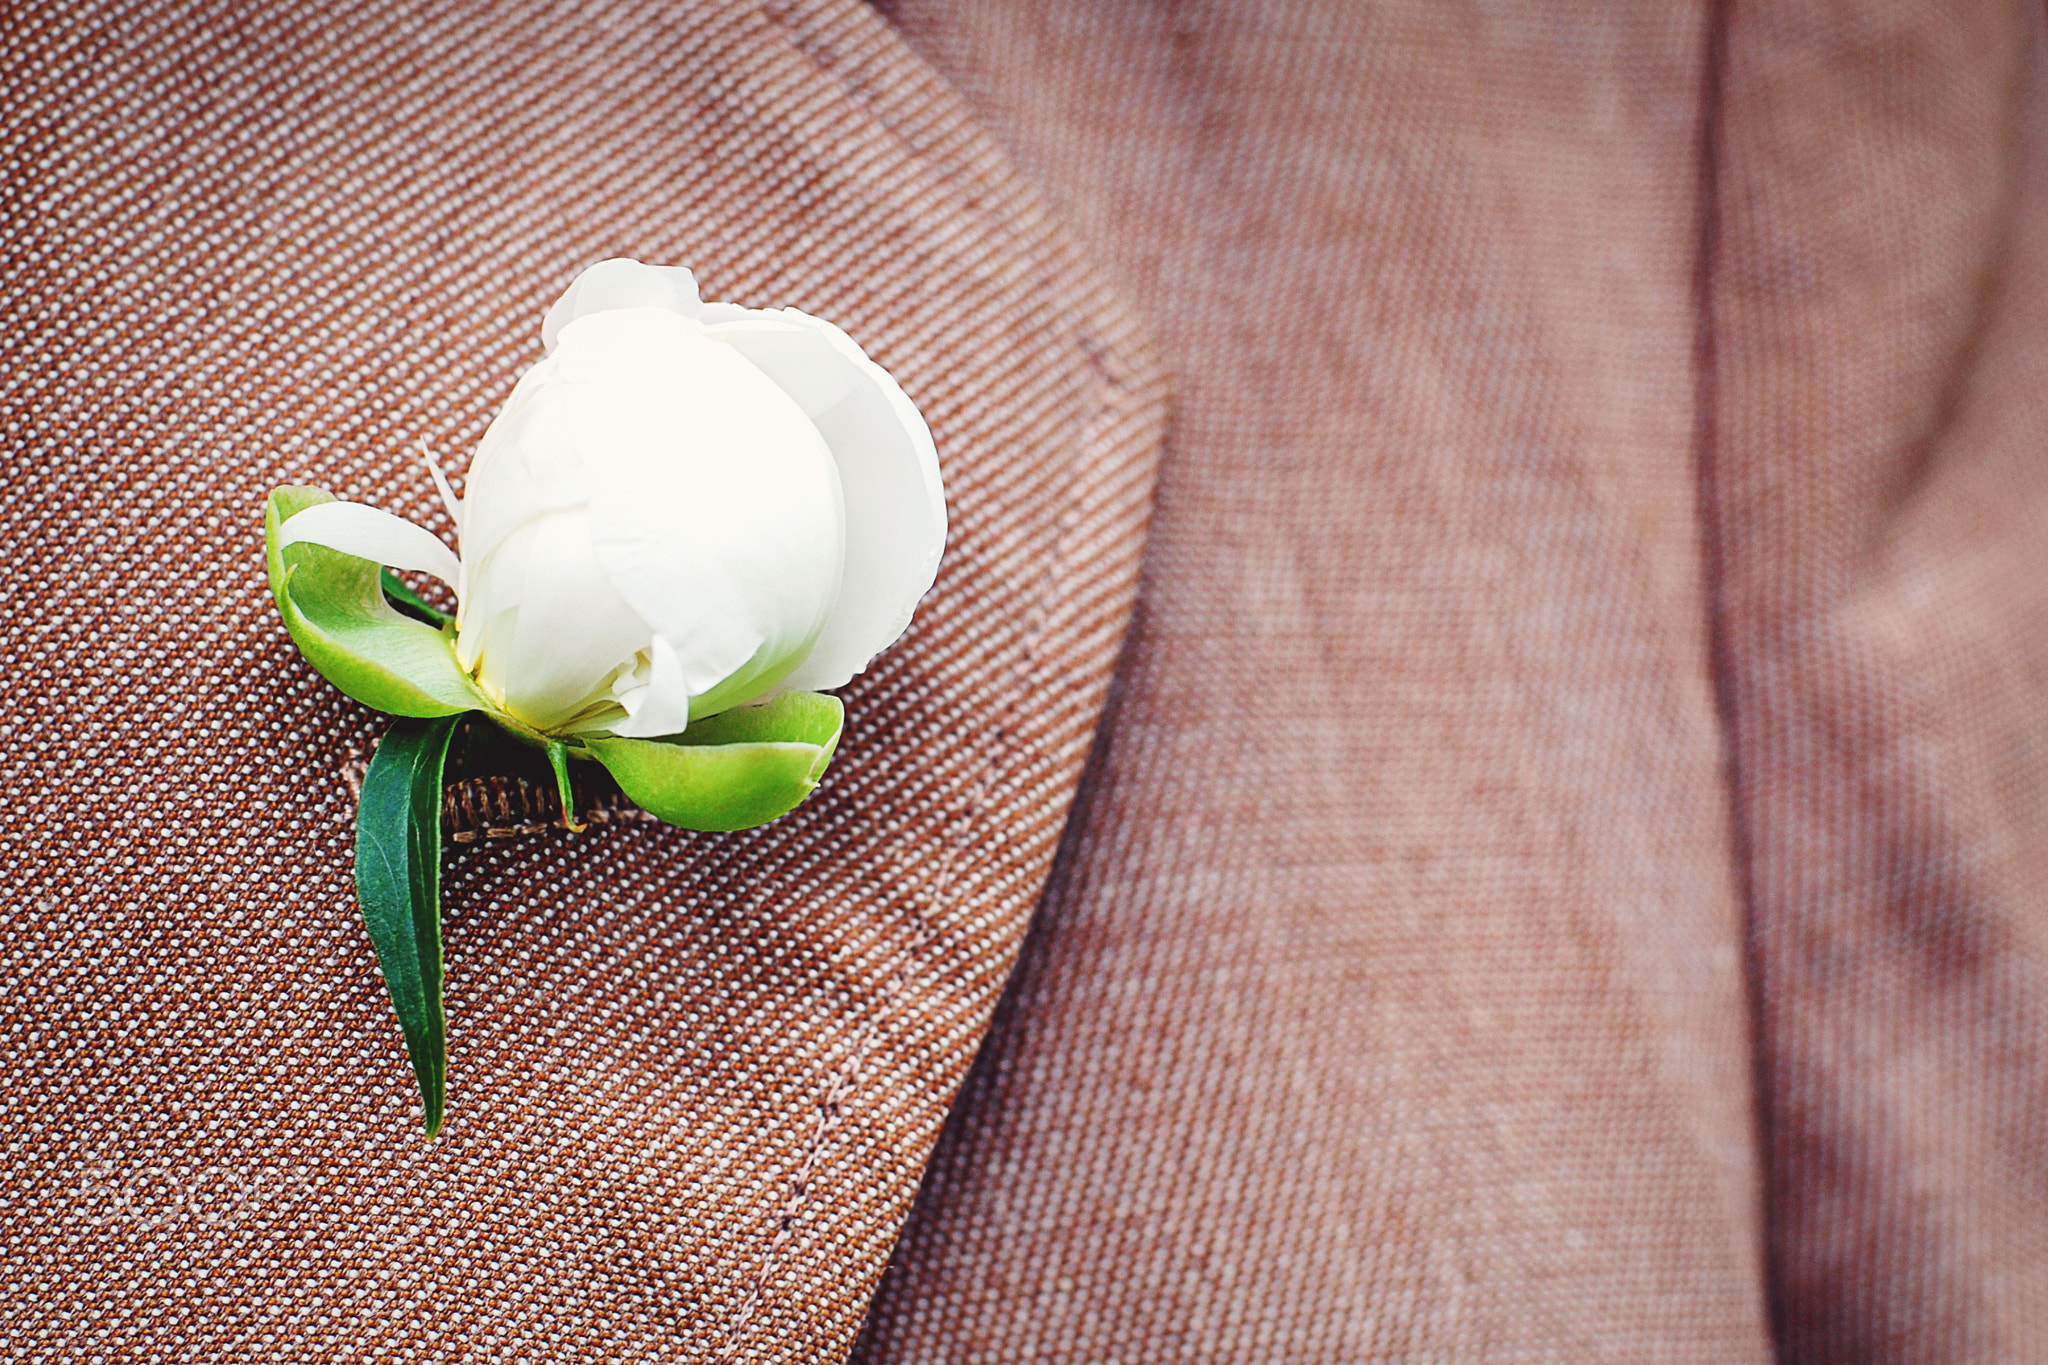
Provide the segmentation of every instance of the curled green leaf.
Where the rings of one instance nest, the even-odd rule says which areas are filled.
[[[385,597],[392,607],[401,613],[439,629],[445,627],[454,620],[453,616],[430,603],[406,583],[388,566],[380,568],[380,586]]]
[[[693,830],[724,831],[744,829],[767,823],[794,808],[815,788],[834,752],[843,726],[843,709],[835,696],[794,692],[760,706],[740,708],[694,723],[681,737],[653,740],[587,736],[584,747],[605,766],[628,799],[666,822]]]
[[[267,501],[265,520],[266,559],[273,596],[294,643],[313,666],[340,690],[363,704],[394,715],[425,718],[487,708],[487,703],[455,660],[451,628],[441,629],[400,613],[388,602],[381,565],[314,544],[278,545],[281,522],[302,509],[334,499],[318,488],[290,486],[275,490]]]

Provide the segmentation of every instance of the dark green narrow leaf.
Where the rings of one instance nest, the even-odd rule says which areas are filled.
[[[463,716],[394,720],[376,749],[363,782],[358,813],[355,873],[360,906],[403,1032],[423,1100],[427,1136],[434,1137],[442,1127],[445,1105],[446,1043],[440,927],[439,870],[443,774],[450,742]]]
[[[379,579],[381,590],[387,600],[397,611],[438,629],[444,627],[452,620],[452,616],[429,603],[407,584],[389,566],[380,566]]]

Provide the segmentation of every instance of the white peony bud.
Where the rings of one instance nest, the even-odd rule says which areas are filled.
[[[438,477],[461,536],[460,562],[427,530],[360,503],[324,502],[293,515],[280,526],[280,545],[307,542],[445,579],[459,594],[455,657],[486,698],[523,726],[544,733],[652,737],[681,733],[688,722],[783,691],[840,687],[900,636],[935,575],[947,525],[936,456],[927,426],[898,385],[837,327],[792,309],[777,312],[701,302],[690,271],[616,259],[587,268],[548,313],[541,331],[548,355],[524,376],[480,443],[459,505]]]

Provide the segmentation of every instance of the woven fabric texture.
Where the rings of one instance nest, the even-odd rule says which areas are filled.
[[[1688,7],[1254,3],[1182,9],[1086,0],[1010,7],[900,0],[891,16],[964,93],[1153,321],[1176,388],[1137,623],[1077,820],[1015,985],[938,1156],[859,1355],[863,1362],[1447,1361],[1732,1362],[1766,1360],[1741,929],[1709,655],[1694,476],[1695,149],[1706,16]]]
[[[2048,87],[2041,5],[1971,2],[1739,5],[1727,35],[1712,282],[1712,462],[1731,731],[1754,914],[1774,1297],[1785,1360],[1834,1364],[2039,1361],[2048,1350]]]
[[[1017,1361],[2028,1362],[2048,1338],[2048,423],[2039,6],[1940,0],[1691,5],[891,0],[887,12],[970,101],[1154,323],[1177,390],[1136,631],[1054,885],[869,1322],[863,1365]]]
[[[0,1154],[0,1356],[43,1361],[822,1361],[844,1356],[1047,873],[1130,609],[1164,395],[1144,342],[991,141],[873,12],[842,0],[787,4],[214,6],[136,1],[12,10],[0,48],[0,347],[6,500],[0,511],[0,784],[6,789]],[[614,253],[694,266],[711,298],[799,306],[840,322],[898,375],[934,425],[954,514],[944,573],[907,641],[847,690],[848,731],[825,787],[796,814],[761,831],[714,837],[631,823],[448,854],[452,1122],[426,1145],[400,1039],[349,889],[352,804],[343,775],[381,724],[320,680],[289,647],[261,579],[261,499],[272,485],[305,480],[433,522],[440,514],[409,451],[422,435],[457,468],[537,345],[540,312],[580,266]]]
[[[5,856],[0,1354],[33,1360],[770,1361],[914,1365],[1408,1362],[2023,1365],[2048,1332],[2048,178],[2043,17],[2022,0],[1508,0],[930,0],[248,7],[116,0],[16,10],[0,40],[0,440],[5,440],[0,697]],[[711,295],[832,316],[890,365],[934,422],[955,516],[945,573],[907,642],[848,690],[848,741],[817,798],[768,830],[702,837],[626,822],[449,854],[454,1120],[431,1147],[348,885],[349,770],[378,727],[295,659],[262,590],[255,516],[270,485],[303,478],[432,521],[435,502],[407,452],[420,434],[456,465],[536,348],[539,311],[580,264],[619,252],[696,266]]]

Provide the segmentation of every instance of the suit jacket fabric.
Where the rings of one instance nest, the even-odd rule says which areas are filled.
[[[844,1356],[1046,874],[1129,610],[1164,405],[1159,369],[1131,320],[967,111],[860,7],[615,9],[92,7],[28,13],[8,40],[10,441],[7,657],[11,1001],[7,1338],[40,1359],[821,1360]],[[352,904],[347,767],[381,726],[298,660],[269,605],[259,563],[261,499],[274,484],[306,481],[424,518],[436,515],[409,448],[468,449],[537,348],[540,313],[581,265],[614,253],[695,266],[709,297],[798,306],[841,322],[899,376],[936,430],[956,536],[913,636],[845,692],[850,722],[827,786],[792,819],[732,837],[625,824],[447,857],[453,1123],[425,1145],[392,1014]]]
[[[1061,1359],[2032,1361],[2048,1338],[2045,932],[2048,928],[2048,421],[2043,374],[2043,43],[2036,5],[1735,1],[1704,6],[893,4],[889,13],[1008,143],[1154,324],[1178,386],[1139,618],[1096,770],[1016,985],[941,1150],[867,1338],[871,1360],[1013,1359],[1020,1342]],[[1196,737],[1233,736],[1205,785],[1178,776]]]
[[[2040,22],[2016,3],[1453,6],[1396,0],[692,3],[598,8],[142,6],[23,12],[5,49],[8,542],[8,839],[7,1336],[32,1358],[1006,1361],[2022,1361],[2048,1333],[2042,968],[2048,949],[2048,462],[2041,457]],[[431,1147],[415,1139],[408,1076],[349,889],[347,765],[377,728],[294,657],[261,589],[254,518],[264,490],[293,479],[431,517],[410,445],[469,446],[536,347],[538,312],[580,264],[611,253],[692,264],[717,298],[796,304],[844,323],[933,419],[955,522],[941,581],[908,640],[848,690],[849,734],[824,790],[788,820],[734,837],[627,824],[449,855],[453,1122]]]

